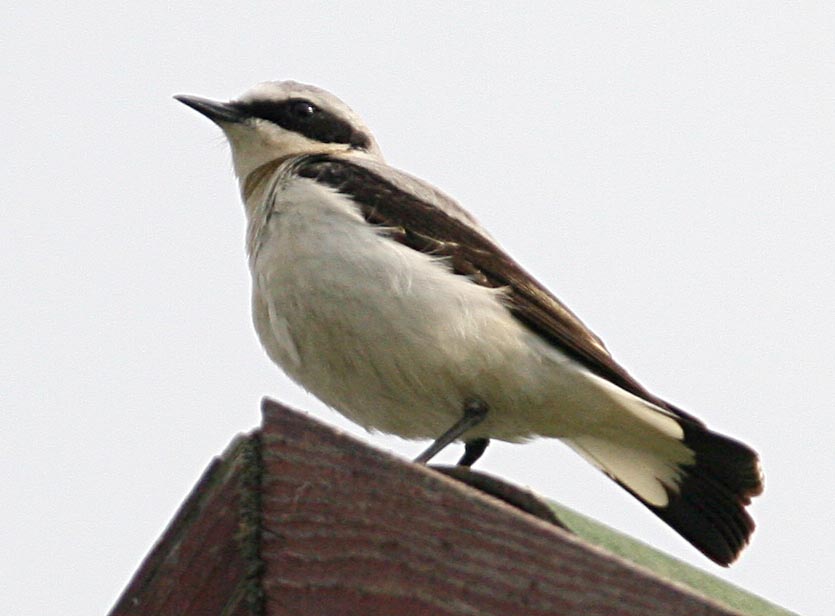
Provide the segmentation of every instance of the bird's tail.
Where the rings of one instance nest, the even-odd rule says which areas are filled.
[[[744,444],[709,430],[697,421],[691,421],[686,417],[675,417],[683,432],[681,439],[655,436],[662,446],[650,449],[622,444],[611,438],[579,436],[566,441],[569,445],[634,496],[701,552],[718,564],[728,566],[747,544],[755,525],[745,508],[753,497],[763,491],[763,478],[757,454]]]

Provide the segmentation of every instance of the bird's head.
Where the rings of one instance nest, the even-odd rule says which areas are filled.
[[[174,98],[209,118],[223,130],[231,146],[236,175],[243,180],[255,169],[273,160],[289,156],[322,153],[351,153],[382,161],[382,156],[374,137],[357,114],[335,96],[320,88],[291,81],[276,81],[257,84],[237,99],[229,102],[220,102],[193,96],[179,95]]]

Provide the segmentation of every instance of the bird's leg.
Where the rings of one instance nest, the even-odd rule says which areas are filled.
[[[448,445],[455,441],[463,434],[483,421],[487,415],[488,411],[488,407],[482,400],[472,399],[466,402],[464,408],[462,417],[450,428],[439,437],[422,453],[413,461],[416,463],[426,463]],[[476,459],[481,452],[477,452]]]
[[[487,438],[478,438],[465,442],[465,451],[458,463],[459,466],[469,467],[481,457],[489,444],[490,440]]]

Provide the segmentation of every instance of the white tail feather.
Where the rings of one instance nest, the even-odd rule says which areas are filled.
[[[665,507],[669,501],[667,490],[677,491],[682,476],[681,463],[645,449],[641,450],[625,446],[599,437],[583,435],[564,441],[595,466],[624,485],[649,504],[658,507]]]

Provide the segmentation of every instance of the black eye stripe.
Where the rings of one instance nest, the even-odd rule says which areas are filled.
[[[347,121],[305,99],[292,98],[280,101],[252,101],[235,103],[236,108],[243,114],[275,123],[285,129],[299,133],[311,139],[325,143],[343,143],[359,149],[366,149],[370,144],[370,138],[362,132],[354,129]]]

